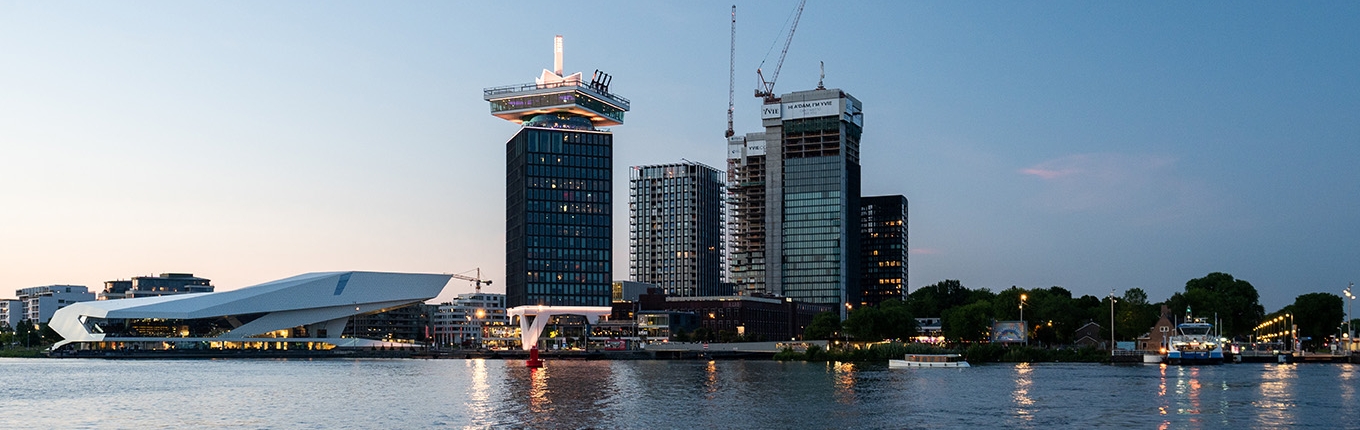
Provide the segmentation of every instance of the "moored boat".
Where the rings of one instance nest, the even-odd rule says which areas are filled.
[[[1160,352],[1150,351],[1143,354],[1143,364],[1159,364],[1163,362],[1163,356]]]
[[[1166,362],[1173,365],[1184,364],[1221,364],[1224,360],[1223,349],[1217,335],[1213,333],[1213,325],[1207,322],[1202,318],[1197,318],[1185,323],[1177,324],[1177,334],[1168,339]]]
[[[907,354],[903,360],[889,359],[889,369],[902,368],[937,368],[941,367],[948,368],[959,368],[970,367],[969,363],[959,354]]]

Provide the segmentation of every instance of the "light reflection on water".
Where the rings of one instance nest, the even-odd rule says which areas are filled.
[[[838,363],[784,363],[764,361],[551,361],[543,369],[526,369],[521,361],[481,360],[316,360],[118,361],[0,359],[0,428],[500,428],[664,428],[687,427],[724,428],[956,428],[961,427],[1066,428],[1120,427],[1203,428],[1354,427],[1360,418],[1354,385],[1360,377],[1354,365],[1236,364],[1196,367],[1065,364],[980,365],[967,369],[886,369],[883,365]]]
[[[1034,412],[1030,409],[1036,404],[1029,396],[1029,391],[1033,382],[1031,378],[1033,371],[1032,366],[1028,363],[1015,364],[1015,387],[1012,398],[1016,406],[1015,411],[1016,417],[1023,421],[1032,421]]]

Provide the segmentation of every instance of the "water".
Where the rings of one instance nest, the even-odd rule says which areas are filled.
[[[507,427],[554,428],[1131,428],[1203,428],[1360,427],[1357,391],[1360,367],[1347,364],[1241,364],[1204,367],[1117,366],[1086,364],[1000,364],[961,369],[887,370],[886,366],[756,361],[553,361],[539,371],[524,368],[521,361],[479,360],[194,360],[139,361],[0,359],[0,429],[67,428],[131,429],[184,428],[334,429]]]

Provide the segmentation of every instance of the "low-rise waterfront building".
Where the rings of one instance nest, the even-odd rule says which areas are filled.
[[[638,304],[638,320],[649,311],[673,311],[694,313],[699,321],[699,327],[706,329],[717,335],[739,336],[749,340],[764,340],[768,341],[801,338],[804,329],[818,312],[835,311],[835,305],[829,305],[799,302],[786,298],[746,295],[697,297],[679,297],[669,296],[656,289],[640,296]]]
[[[1107,341],[1103,338],[1102,334],[1104,330],[1099,324],[1092,321],[1089,321],[1075,331],[1074,338],[1074,344],[1079,347],[1093,347],[1101,349],[1106,349]]]
[[[501,294],[476,292],[459,295],[454,301],[438,305],[432,319],[433,329],[436,344],[442,346],[454,346],[464,348],[481,348],[486,346],[484,340],[487,336],[486,327],[491,324],[507,324],[509,320],[506,314],[505,295]]]
[[[1175,335],[1175,325],[1170,319],[1170,310],[1168,306],[1162,304],[1160,317],[1156,324],[1150,328],[1149,332],[1141,336],[1137,340],[1138,350],[1149,351],[1159,351],[1168,344],[1169,338]]]
[[[74,303],[56,311],[49,325],[66,340],[54,345],[53,352],[78,354],[82,351],[139,350],[212,350],[235,349],[273,350],[325,350],[340,347],[410,347],[423,338],[425,323],[419,322],[424,309],[408,307],[436,297],[450,279],[451,275],[365,272],[326,272],[305,274],[230,291]],[[399,309],[396,315],[378,318],[370,316]]]

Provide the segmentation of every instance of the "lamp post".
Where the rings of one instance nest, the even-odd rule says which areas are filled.
[[[1026,346],[1028,342],[1028,327],[1024,319],[1023,314],[1023,310],[1025,302],[1027,298],[1027,294],[1021,294],[1020,297],[1019,309],[1020,317],[1020,321],[1024,330],[1022,334],[1024,342]]]
[[[1115,297],[1115,291],[1113,288],[1109,296],[1110,300],[1111,310],[1111,328],[1110,326],[1111,334],[1111,342],[1110,346],[1112,351],[1116,349],[1115,330],[1115,322],[1114,305],[1117,300]]]
[[[1347,332],[1347,351],[1351,351],[1351,343],[1355,336],[1351,311],[1353,310],[1353,303],[1357,296],[1351,292],[1355,283],[1351,282],[1344,291],[1344,295],[1349,299],[1348,303],[1346,319]]]

